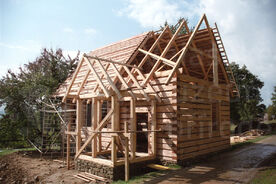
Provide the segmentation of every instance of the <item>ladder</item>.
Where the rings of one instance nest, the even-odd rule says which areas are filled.
[[[230,85],[232,90],[231,91],[232,96],[235,97],[240,97],[240,95],[239,90],[234,77],[233,72],[230,65],[228,57],[225,50],[224,45],[221,38],[220,33],[218,29],[216,22],[215,24],[215,28],[212,29],[215,40],[217,44],[218,50],[220,54],[221,58],[226,70],[229,80]]]

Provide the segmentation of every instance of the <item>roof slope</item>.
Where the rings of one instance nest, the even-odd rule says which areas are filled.
[[[148,35],[150,33],[148,32],[137,35],[130,38],[122,40],[92,51],[87,54],[90,56],[95,56],[106,59],[112,59],[112,60],[124,63],[128,63],[130,61],[131,57],[139,47]],[[81,85],[82,78],[83,78],[88,67],[85,63],[81,68],[79,73],[76,78],[76,80],[73,85],[71,94],[74,95],[77,91],[73,89],[76,88]],[[71,76],[67,78],[65,82],[57,89],[56,94],[58,96],[64,96],[64,95],[69,84],[72,78],[72,74]],[[90,83],[96,83],[92,73],[90,73],[87,81],[85,85],[84,86],[84,90],[86,87],[88,91],[86,84]],[[107,63],[103,63],[104,66]]]

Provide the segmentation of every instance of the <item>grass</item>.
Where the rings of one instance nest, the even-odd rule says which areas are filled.
[[[23,148],[21,149],[1,149],[0,156],[0,157],[6,155],[19,151],[31,151],[36,149],[32,148]]]
[[[268,168],[270,169],[266,169],[262,170],[259,172],[257,174],[254,178],[250,183],[251,184],[275,184],[276,180],[276,168]]]

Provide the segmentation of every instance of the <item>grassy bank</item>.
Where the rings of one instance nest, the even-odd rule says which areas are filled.
[[[33,148],[24,148],[20,149],[0,149],[1,150],[0,155],[0,157],[6,155],[19,151],[32,151],[36,149]]]

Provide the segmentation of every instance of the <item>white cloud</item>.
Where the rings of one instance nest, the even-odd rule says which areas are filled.
[[[222,0],[218,1],[210,0],[200,0],[196,14],[200,15],[205,12],[210,23],[217,22],[224,43],[230,60],[238,63],[241,65],[245,64],[251,72],[259,76],[265,83],[265,85],[262,90],[262,96],[264,99],[266,104],[269,104],[273,86],[276,85],[275,79],[276,61],[276,51],[275,47],[276,39],[275,35],[276,31],[276,25],[273,23],[276,16],[275,9],[276,5],[275,1],[270,0],[262,1],[255,0],[247,1],[240,0],[232,1]]]
[[[140,23],[143,27],[151,27],[156,28],[160,26],[161,25],[163,25],[166,20],[170,23],[175,23],[177,19],[181,16],[183,16],[183,12],[179,9],[179,3],[171,1],[163,0],[128,0],[127,2],[127,6],[119,11],[118,14],[122,16],[126,16],[130,18],[134,19]]]
[[[92,28],[88,28],[84,29],[84,31],[86,34],[93,35],[97,33],[96,29]]]
[[[71,28],[67,27],[63,29],[63,31],[69,33],[73,33],[75,31]]]

